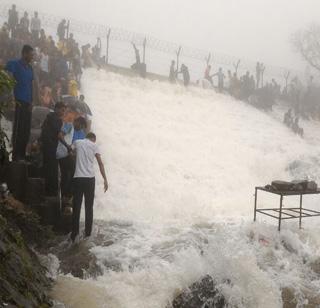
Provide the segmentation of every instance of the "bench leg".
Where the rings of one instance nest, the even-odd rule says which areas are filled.
[[[301,193],[300,198],[300,210],[299,223],[299,227],[301,230],[302,224],[302,201],[303,197]]]
[[[281,229],[281,223],[282,215],[283,199],[283,195],[281,195],[280,198],[280,205],[279,218],[278,227],[278,231],[282,230]]]
[[[256,221],[256,215],[257,203],[257,199],[258,191],[259,190],[255,189],[255,197],[254,212],[254,221]]]

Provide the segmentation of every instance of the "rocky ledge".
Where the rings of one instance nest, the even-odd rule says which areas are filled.
[[[47,294],[52,284],[51,279],[47,277],[47,270],[41,264],[38,257],[32,247],[39,249],[45,249],[46,242],[54,235],[49,229],[40,225],[38,216],[28,209],[21,203],[9,197],[4,199],[0,200],[0,307],[7,307],[42,308],[51,307],[52,303]]]

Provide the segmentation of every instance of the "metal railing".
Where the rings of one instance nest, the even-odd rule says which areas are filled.
[[[86,43],[94,40],[100,36],[105,47],[107,61],[113,64],[126,66],[134,60],[131,44],[133,42],[144,49],[143,56],[147,58],[148,71],[155,73],[167,75],[168,67],[171,60],[178,60],[179,64],[184,63],[189,66],[189,70],[193,79],[199,79],[203,77],[204,68],[209,62],[216,67],[220,66],[227,70],[234,70],[236,64],[240,60],[239,73],[243,73],[247,70],[254,74],[256,61],[252,61],[212,51],[208,51],[197,49],[158,39],[152,36],[137,33],[123,29],[100,24],[84,22],[76,19],[68,19],[70,24],[70,33],[77,34],[80,42]],[[265,79],[275,78],[280,82],[284,83],[288,71],[291,76],[304,76],[300,71],[283,67],[278,67],[266,64]],[[41,20],[43,28],[47,30],[48,28],[53,29],[55,34],[58,25],[63,18],[55,15],[39,12],[39,16]],[[8,19],[8,14],[11,4],[0,4],[0,18],[4,21]],[[31,18],[33,10],[29,8],[17,7],[20,18],[26,10]]]

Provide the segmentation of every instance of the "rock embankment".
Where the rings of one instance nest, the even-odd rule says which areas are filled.
[[[47,276],[47,270],[40,263],[36,253],[29,247],[34,247],[43,248],[52,234],[50,230],[40,225],[38,216],[29,210],[21,203],[9,197],[0,201],[0,308],[5,307],[44,308],[53,306],[47,294],[51,286],[52,282]]]

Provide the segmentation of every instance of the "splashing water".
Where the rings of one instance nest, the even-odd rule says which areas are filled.
[[[94,115],[94,128],[105,163],[110,184],[109,192],[104,194],[100,178],[96,190],[95,215],[97,219],[91,249],[104,269],[104,274],[96,279],[79,280],[69,276],[60,276],[53,295],[70,307],[153,308],[165,308],[178,292],[206,274],[211,274],[221,286],[222,292],[232,307],[261,308],[282,307],[281,288],[290,287],[295,290],[297,301],[302,305],[305,301],[305,290],[309,289],[316,294],[319,290],[320,279],[310,265],[319,258],[320,239],[317,235],[319,229],[313,220],[307,224],[308,228],[299,232],[296,222],[284,224],[283,230],[279,235],[272,220],[262,224],[264,217],[257,217],[260,222],[252,224],[254,186],[266,184],[275,179],[289,180],[307,175],[317,181],[320,177],[318,163],[319,151],[317,145],[320,126],[309,122],[305,130],[308,139],[298,138],[279,121],[279,112],[264,113],[244,103],[208,90],[189,88],[136,78],[130,78],[102,71],[87,70],[83,80],[83,91]],[[263,196],[262,205],[278,202],[274,197]],[[306,200],[317,209],[316,197]],[[227,278],[231,281],[230,285],[223,283]],[[104,245],[112,239],[113,245]],[[288,199],[288,204],[296,201]]]

